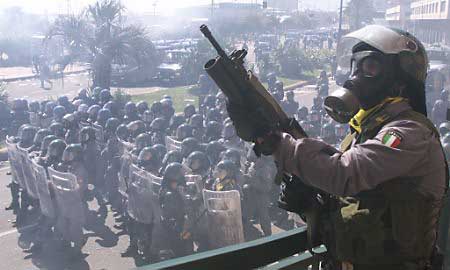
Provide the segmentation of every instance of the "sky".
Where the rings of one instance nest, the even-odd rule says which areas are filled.
[[[22,7],[25,11],[35,13],[45,14],[46,12],[51,13],[60,13],[67,12],[68,8],[70,2],[70,7],[73,12],[77,12],[87,5],[95,2],[97,0],[0,0],[0,9],[7,7],[16,6]],[[211,0],[121,0],[124,5],[131,11],[136,12],[153,12],[153,3],[156,3],[156,10],[159,12],[165,12],[176,8],[197,5],[206,5],[211,3]],[[339,0],[299,0],[302,6],[310,9],[337,10],[339,4]],[[215,0],[215,2],[231,2],[262,3],[262,0]]]

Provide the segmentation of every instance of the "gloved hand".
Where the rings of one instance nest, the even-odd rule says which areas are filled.
[[[280,145],[281,139],[281,133],[277,131],[273,131],[275,132],[270,132],[265,135],[262,137],[258,137],[256,140],[255,145],[253,149],[256,155],[260,158],[261,154],[266,155],[271,155],[277,150]]]
[[[279,196],[278,205],[281,208],[287,211],[296,213],[301,215],[302,214],[313,206],[316,198],[317,192],[311,187],[306,185],[299,179],[294,177],[284,176],[285,178],[281,186],[281,191]]]
[[[230,117],[236,130],[236,134],[243,140],[249,142],[254,142],[258,136],[262,136],[270,131],[266,122],[262,117],[262,116],[254,111],[249,110],[243,106],[241,106],[228,102],[227,105],[227,110]]]

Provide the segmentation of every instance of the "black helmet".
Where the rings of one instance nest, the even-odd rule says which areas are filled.
[[[180,163],[183,161],[183,157],[180,151],[176,150],[172,150],[172,151],[167,152],[162,162],[163,164],[163,168],[169,164],[175,162]]]
[[[37,101],[34,101],[30,102],[28,106],[29,106],[29,111],[31,112],[35,112],[35,113],[39,112],[40,108],[39,102]]]
[[[55,119],[55,120],[60,121],[61,121],[65,114],[66,114],[66,110],[65,107],[64,107],[60,105],[53,107],[53,115]]]
[[[165,102],[166,103],[160,103],[162,104],[161,111],[161,116],[168,120],[169,121],[174,114],[175,112],[174,108],[169,103]]]
[[[238,150],[234,149],[229,149],[222,153],[222,160],[229,160],[233,162],[236,166],[240,168],[241,166],[241,154]]]
[[[103,104],[105,104],[110,101],[112,97],[109,89],[105,89],[101,90],[101,91],[99,95],[100,101]]]
[[[185,138],[192,137],[193,135],[193,131],[191,126],[187,124],[182,124],[177,128],[176,135],[176,139],[179,141],[181,141],[185,139]]]
[[[111,113],[112,116],[117,117],[119,116],[119,112],[120,108],[117,102],[113,100],[110,101],[108,101],[105,105],[104,103],[103,109],[108,109]]]
[[[132,137],[135,137],[140,134],[146,131],[145,123],[141,120],[137,120],[128,124],[127,126],[129,133]]]
[[[206,146],[206,153],[210,160],[212,164],[217,164],[220,160],[221,153],[227,149],[218,141],[210,141]]]
[[[95,129],[89,126],[87,126],[82,128],[79,134],[80,138],[80,142],[82,143],[86,143],[90,141],[94,141],[96,140]]]
[[[82,161],[83,157],[83,149],[81,145],[82,144],[69,144],[65,149],[62,155],[62,161],[65,162]]]
[[[53,110],[56,106],[56,103],[52,101],[47,101],[49,102],[45,103],[45,113],[47,117],[49,117],[53,116]]]
[[[184,116],[186,119],[190,119],[190,117],[196,113],[196,109],[194,105],[190,104],[188,105],[186,105],[184,109]]]
[[[65,115],[62,120],[63,125],[66,129],[70,129],[75,126],[77,120],[76,115],[76,113],[70,113]]]
[[[214,171],[214,176],[215,178],[219,178],[221,180],[228,178],[236,178],[238,171],[238,167],[232,161],[228,160],[221,160],[217,165]]]
[[[151,137],[149,134],[145,133],[142,133],[138,135],[135,140],[135,146],[138,151],[142,151],[140,150],[151,145]],[[139,154],[138,152],[137,154]]]
[[[43,141],[46,136],[51,135],[51,131],[48,129],[41,129],[36,132],[36,133],[33,140],[33,144],[38,147],[40,147],[41,146]]]
[[[208,121],[212,121],[221,122],[222,120],[222,116],[221,112],[217,109],[216,108],[212,108],[207,112],[207,116],[206,117]]]
[[[192,171],[195,174],[203,175],[204,174],[209,170],[211,165],[210,161],[204,152],[196,151],[190,154],[187,158],[187,165]]]
[[[63,95],[64,96],[59,96],[57,100],[58,104],[62,106],[64,106],[69,103],[69,100],[67,96]]]
[[[40,147],[41,152],[40,156],[42,157],[47,155],[48,147],[51,142],[58,139],[59,138],[54,135],[48,135],[44,137],[41,144],[41,149]]]
[[[236,131],[232,123],[227,123],[224,127],[222,131],[222,137],[226,139],[230,139],[236,136]]]
[[[204,104],[207,107],[215,107],[216,103],[216,96],[212,95],[209,95],[205,97]]]
[[[189,123],[192,127],[197,128],[203,128],[204,126],[203,122],[204,120],[202,115],[200,114],[193,114],[189,120]]]
[[[28,147],[32,145],[33,143],[34,138],[36,134],[36,128],[30,125],[27,125],[22,129],[20,139],[22,145],[23,143],[23,147]]]
[[[156,101],[152,103],[151,108],[152,109],[150,109],[154,116],[155,117],[157,117],[161,115],[162,105],[159,101]]]
[[[145,110],[141,117],[144,122],[146,123],[150,123],[154,120],[152,112],[150,110],[146,110],[146,112]]]
[[[170,120],[169,125],[169,127],[172,132],[177,130],[179,126],[183,124],[185,120],[183,116],[181,115],[173,115]]]
[[[441,135],[442,136],[448,133],[449,131],[450,133],[450,122],[446,121],[446,122],[441,123],[439,127],[439,131]]]
[[[58,137],[63,138],[65,137],[65,132],[64,127],[61,123],[57,122],[53,122],[49,127],[50,131],[51,129],[52,134]]]
[[[186,157],[193,152],[201,150],[200,144],[197,139],[196,139],[192,137],[188,137],[190,138],[185,138],[182,142],[181,148],[181,152],[184,158],[185,157]]]
[[[222,128],[220,123],[215,121],[211,121],[207,123],[206,127],[205,136],[208,141],[215,140],[221,138],[221,134]]]
[[[107,120],[105,125],[105,129],[108,133],[113,134],[116,132],[117,128],[120,124],[120,120],[116,118],[112,117]]]
[[[96,121],[98,112],[100,111],[101,107],[98,105],[93,105],[90,107],[89,108],[87,112],[89,116],[89,118],[92,122]]]
[[[160,160],[162,160],[167,152],[167,150],[165,146],[161,144],[156,144],[151,147],[158,153],[159,159]]]
[[[158,131],[164,131],[166,127],[166,121],[164,120],[165,119],[160,117],[153,120],[150,125],[150,129],[155,132]]]
[[[66,147],[66,143],[61,139],[55,139],[57,140],[53,140],[48,146],[47,152],[47,156],[52,157],[62,158],[62,155]]]
[[[151,171],[157,171],[159,168],[161,161],[157,152],[154,148],[150,147],[144,147],[140,152],[138,156],[138,165],[145,168],[146,170]]]
[[[126,124],[120,124],[117,128],[115,132],[116,136],[120,139],[123,140],[127,140],[130,135],[129,131]]]
[[[138,113],[142,115],[143,113],[149,109],[148,103],[145,101],[139,101],[136,105]]]
[[[97,114],[97,119],[96,119],[98,124],[102,126],[104,126],[105,125],[107,120],[111,117],[111,112],[107,109],[100,109]]]
[[[170,163],[166,168],[164,172],[163,179],[161,185],[162,188],[169,188],[171,184],[171,183],[175,182],[180,185],[186,185],[185,175],[185,171],[181,163]]]

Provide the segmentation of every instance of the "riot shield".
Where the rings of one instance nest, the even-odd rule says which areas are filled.
[[[204,189],[203,192],[204,201],[208,216],[208,232],[211,248],[218,248],[230,245],[244,242],[244,238],[243,229],[241,209],[240,195],[238,191],[211,191]]]
[[[130,173],[129,172],[130,167],[132,163],[132,157],[130,152],[126,151],[127,152],[124,152],[120,159],[120,169],[118,175],[119,182],[119,186],[118,189],[120,194],[124,197],[128,197],[127,191],[128,187],[128,181]]]
[[[132,148],[133,148],[133,144],[129,142],[118,139],[118,142],[119,154],[122,155],[126,152],[131,152]]]
[[[198,194],[201,194],[204,187],[203,179],[201,175],[187,175],[185,176],[186,180],[187,184],[188,184],[192,183],[196,188]]]
[[[77,178],[74,174],[61,172],[57,171],[50,167],[49,166],[48,171],[49,177],[54,189],[55,197],[59,215],[68,219],[78,220],[76,222],[84,224],[85,220],[84,209],[81,197],[80,188],[77,182]]]
[[[54,218],[56,216],[54,207],[54,203],[51,197],[49,187],[49,183],[46,172],[45,168],[38,164],[37,164],[35,160],[32,160],[33,169],[35,173],[37,192],[39,198],[41,213],[45,216],[50,218]]]
[[[39,117],[38,113],[34,112],[29,112],[29,116],[30,124],[36,127],[40,127],[39,128],[41,127],[40,119],[40,115]]]
[[[27,192],[30,197],[34,199],[38,199],[38,198],[35,175],[34,171],[32,167],[32,163],[28,153],[27,149],[21,148],[17,146],[18,151],[22,165],[22,170],[25,184]]]
[[[99,149],[103,149],[105,145],[105,139],[103,127],[99,125],[93,123],[92,128],[94,128],[95,132],[96,143]]]
[[[12,143],[8,137],[5,141],[8,153],[8,157],[10,164],[11,172],[13,179],[13,181],[17,183],[24,189],[26,189],[26,185],[25,184],[23,175],[21,158],[18,152],[16,143]]]
[[[181,151],[181,144],[182,142],[175,140],[175,138],[170,136],[166,136],[166,148],[168,152],[178,150],[176,151]]]
[[[141,169],[134,164],[130,165],[130,173],[128,189],[128,198],[127,211],[130,217],[136,221],[141,223],[148,224],[153,224],[156,218],[155,214],[153,210],[153,201],[152,179],[149,172]]]

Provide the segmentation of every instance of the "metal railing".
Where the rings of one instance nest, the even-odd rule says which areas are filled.
[[[251,269],[259,268],[268,269],[292,269],[301,270],[305,269],[319,270],[320,256],[311,254],[308,250],[306,227],[302,227],[260,239],[209,251],[145,266],[138,269],[143,270],[166,269],[201,270],[205,269],[224,270]],[[323,246],[315,250],[316,253],[322,253],[326,251]]]

